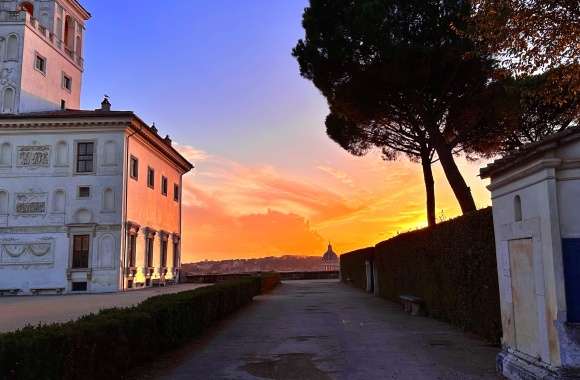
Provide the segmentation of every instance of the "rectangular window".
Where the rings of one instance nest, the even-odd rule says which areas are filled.
[[[173,196],[174,201],[178,202],[179,200],[179,185],[175,184],[174,183]]]
[[[161,260],[160,267],[162,268],[166,268],[167,266],[167,249],[168,245],[167,244],[167,240],[161,240],[161,253],[160,251]]]
[[[72,282],[71,290],[74,292],[82,292],[87,291],[87,282]]]
[[[92,142],[77,143],[77,158],[76,173],[90,173],[94,171],[94,143]]]
[[[131,156],[130,161],[130,177],[136,180],[138,180],[139,172],[139,163],[137,158],[133,156]]]
[[[150,167],[148,167],[147,186],[153,189],[154,189],[155,185],[155,170]]]
[[[167,196],[168,190],[168,181],[166,177],[162,176],[162,195]]]
[[[35,69],[46,75],[46,58],[43,57],[38,54],[36,54],[35,59]]]
[[[70,92],[71,92],[72,88],[72,78],[64,73],[62,75],[62,88]]]
[[[137,239],[136,235],[131,234],[130,236],[129,234],[129,246],[128,263],[128,267],[130,268],[134,268],[136,263],[136,239]]]
[[[90,187],[88,186],[80,186],[78,189],[78,198],[90,198]]]
[[[149,269],[153,267],[153,263],[154,243],[154,239],[152,238],[147,238],[146,251],[146,265]]]
[[[73,246],[72,269],[87,269],[89,266],[89,253],[90,235],[75,235],[73,238]]]
[[[176,268],[179,266],[179,244],[178,242],[174,242],[173,245],[173,267]]]

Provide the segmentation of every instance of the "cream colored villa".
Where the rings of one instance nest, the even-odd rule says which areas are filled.
[[[28,294],[92,292],[109,292],[172,283],[178,279],[180,269],[182,176],[192,169],[192,165],[175,150],[169,137],[161,138],[156,128],[145,123],[131,111],[113,111],[107,98],[97,110],[79,110],[82,63],[83,23],[90,15],[76,0],[38,0],[34,2],[0,1],[0,54],[4,54],[2,75],[10,77],[2,82],[2,113],[0,117],[0,294]]]

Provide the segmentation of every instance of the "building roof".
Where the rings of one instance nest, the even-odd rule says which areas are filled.
[[[91,127],[95,125],[103,125],[102,118],[108,122],[112,119],[122,119],[118,121],[127,123],[133,126],[133,129],[149,142],[162,151],[168,153],[185,172],[191,170],[194,166],[173,147],[171,141],[168,137],[164,138],[159,135],[154,125],[150,126],[143,121],[133,111],[113,111],[105,109],[87,110],[70,110],[65,110],[34,112],[15,114],[0,114],[0,129],[7,128],[25,129],[42,127],[52,124],[62,126],[64,121],[71,121],[75,119],[93,119],[91,123],[80,123],[74,126],[84,127],[83,126]]]
[[[324,262],[329,262],[336,261],[339,259],[338,258],[337,254],[333,251],[331,243],[330,245],[329,243],[327,251],[324,254],[322,258],[323,263]]]
[[[500,159],[496,160],[480,170],[480,176],[483,178],[490,178],[520,165],[525,164],[547,152],[567,143],[580,139],[580,126],[572,127],[551,135],[540,141],[525,145],[520,148],[509,153]]]
[[[76,8],[85,20],[88,20],[91,16],[90,12],[77,0],[70,0],[70,2],[72,5],[72,6]]]

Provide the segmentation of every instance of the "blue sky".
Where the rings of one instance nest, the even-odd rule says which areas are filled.
[[[299,160],[313,149],[336,150],[334,144],[326,139],[322,125],[326,112],[325,101],[311,84],[299,76],[297,63],[291,55],[291,50],[303,33],[301,22],[302,11],[307,4],[306,0],[282,0],[278,1],[256,0],[194,0],[142,1],[84,0],[83,3],[94,17],[88,22],[85,48],[86,66],[82,103],[85,108],[95,108],[105,93],[110,95],[114,109],[132,109],[149,122],[155,122],[163,133],[169,133],[179,141],[246,162],[267,158],[283,165],[287,159]]]

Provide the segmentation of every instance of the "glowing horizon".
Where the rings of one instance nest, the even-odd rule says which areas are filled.
[[[263,257],[287,254],[322,255],[329,240],[338,254],[375,244],[393,235],[425,225],[425,197],[420,166],[402,158],[397,162],[384,162],[376,152],[362,158],[350,156],[326,136],[323,123],[328,110],[324,99],[310,83],[299,76],[298,65],[289,53],[302,34],[301,17],[308,0],[291,0],[279,2],[217,0],[212,2],[175,2],[160,13],[152,0],[139,7],[111,0],[82,0],[94,16],[87,25],[85,52],[86,67],[82,107],[95,109],[105,93],[111,95],[113,109],[132,109],[148,123],[155,122],[162,134],[170,133],[179,150],[195,164],[196,168],[184,178],[183,215],[183,262],[213,259]],[[459,208],[437,164],[435,170],[437,213],[449,218],[459,215]],[[479,207],[490,205],[489,194],[476,174],[482,164],[460,159],[459,163]],[[129,18],[143,22],[128,23]]]

